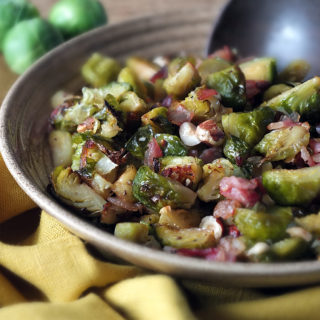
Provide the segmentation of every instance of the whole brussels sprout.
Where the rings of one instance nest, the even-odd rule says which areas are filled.
[[[39,14],[38,10],[30,3],[25,0],[2,0],[0,3],[0,51],[2,50],[3,42],[6,34],[13,26],[21,21],[33,18],[38,16]]]
[[[99,26],[107,23],[107,16],[103,7],[99,1],[95,0],[60,0],[53,6],[50,12],[49,16],[49,20],[54,26],[60,30],[65,39],[68,39],[91,29],[95,28]]]
[[[25,20],[15,25],[7,34],[3,43],[3,52],[5,59],[11,70],[19,74],[23,73],[29,66],[44,54],[59,44],[63,41],[61,34],[57,29],[46,21],[40,18],[34,18],[29,20]]]

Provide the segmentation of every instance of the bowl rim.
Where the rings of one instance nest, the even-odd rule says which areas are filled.
[[[291,278],[293,285],[309,283],[314,283],[316,280],[303,280],[306,275],[310,277],[314,276],[320,281],[320,264],[318,260],[310,261],[286,262],[276,263],[218,262],[202,260],[196,258],[180,256],[152,249],[116,238],[111,234],[96,227],[70,211],[51,198],[34,183],[23,171],[19,166],[9,142],[9,132],[6,125],[6,120],[10,113],[10,106],[14,103],[15,95],[19,94],[20,89],[26,81],[34,76],[39,68],[47,63],[69,48],[80,44],[88,38],[106,31],[110,32],[120,26],[125,26],[129,27],[137,22],[146,23],[155,16],[147,16],[107,26],[103,26],[63,43],[42,57],[21,76],[17,80],[9,90],[0,109],[0,151],[8,169],[18,184],[31,199],[40,207],[59,221],[76,235],[101,249],[130,262],[139,265],[158,271],[169,273],[179,276],[212,280],[233,286],[241,285],[250,287],[269,286],[278,286],[273,283],[275,279],[279,279],[280,286],[283,278]],[[142,264],[140,260],[148,257],[148,261]],[[229,281],[225,281],[224,277],[229,277]],[[272,279],[268,285],[267,279]],[[291,283],[286,281],[287,286]]]

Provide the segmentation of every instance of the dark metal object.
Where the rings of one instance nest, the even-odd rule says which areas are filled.
[[[311,64],[311,71],[309,76],[320,75],[320,44],[319,40],[320,32],[320,0],[232,0],[225,7],[218,20],[213,27],[212,33],[207,46],[207,55],[216,49],[226,45],[237,48],[242,57],[251,56],[272,56],[276,58],[280,69],[285,66],[294,59],[304,59]]]

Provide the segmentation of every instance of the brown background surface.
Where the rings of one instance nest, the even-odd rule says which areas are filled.
[[[100,0],[105,7],[107,11],[109,19],[109,24],[118,23],[125,20],[171,11],[178,11],[184,9],[203,8],[215,6],[218,10],[227,0],[162,0],[158,1],[150,0]],[[0,102],[2,101],[6,93],[12,84],[17,79],[17,75],[14,74],[9,70],[4,61],[2,55],[0,55]],[[43,17],[47,17],[52,6],[58,0],[28,0],[38,7]]]

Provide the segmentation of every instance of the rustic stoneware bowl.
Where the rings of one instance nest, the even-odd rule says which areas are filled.
[[[201,279],[221,285],[250,287],[269,286],[286,286],[313,283],[320,280],[320,261],[271,264],[235,263],[220,263],[179,256],[146,248],[120,239],[96,227],[88,221],[83,219],[56,201],[47,191],[48,177],[52,169],[47,139],[48,117],[51,111],[50,98],[56,91],[62,88],[75,91],[82,87],[82,82],[79,72],[80,67],[92,52],[99,52],[123,59],[131,55],[139,55],[150,57],[161,54],[178,54],[184,52],[201,54],[204,50],[213,19],[219,12],[215,8],[202,8],[202,10],[190,13],[171,13],[98,29],[65,43],[48,54],[37,63],[16,82],[8,94],[1,108],[0,135],[0,144],[3,157],[10,171],[21,187],[38,205],[64,224],[72,232],[95,246],[102,252],[143,267],[185,278]]]

